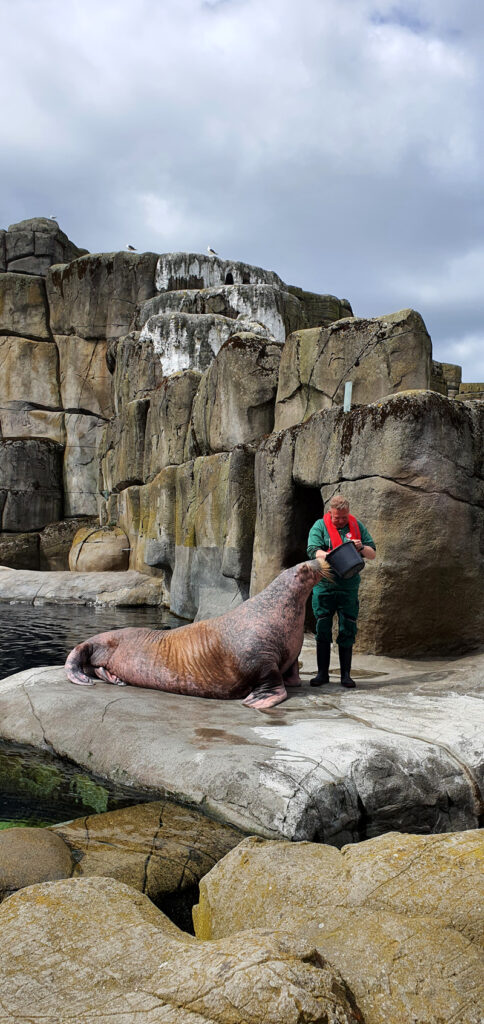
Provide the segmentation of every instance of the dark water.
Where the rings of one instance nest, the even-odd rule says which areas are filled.
[[[8,605],[0,603],[0,679],[25,669],[49,665],[62,665],[69,651],[80,642],[88,637],[107,630],[132,626],[154,628],[174,627],[186,624],[185,620],[180,619],[170,613],[166,609],[145,607],[97,609],[92,607],[70,605],[54,606]]]

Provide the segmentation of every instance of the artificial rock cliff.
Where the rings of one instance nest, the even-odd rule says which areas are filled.
[[[80,526],[70,565],[74,570],[128,568],[160,577],[172,611],[186,618],[211,616],[232,607],[267,584],[281,569],[304,558],[308,530],[334,492],[345,491],[355,514],[367,523],[378,545],[378,560],[364,570],[359,649],[390,654],[442,653],[469,649],[484,638],[481,536],[483,523],[483,385],[462,383],[459,367],[433,362],[431,341],[420,314],[410,309],[368,320],[354,317],[348,301],[285,285],[276,274],[253,266],[197,254],[116,253],[91,255],[73,245],[54,221],[36,218],[0,233],[0,563],[17,568],[68,569],[69,549]],[[353,409],[342,412],[344,384],[353,381]],[[464,605],[475,609],[471,618],[456,613]]]

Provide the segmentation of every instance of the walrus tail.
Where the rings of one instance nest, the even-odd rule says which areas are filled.
[[[83,670],[88,667],[91,668],[91,658],[93,651],[93,644],[89,641],[85,641],[74,648],[69,654],[65,663],[65,669],[67,677],[70,682],[80,685],[86,685],[91,686],[95,685],[95,679],[87,675]]]

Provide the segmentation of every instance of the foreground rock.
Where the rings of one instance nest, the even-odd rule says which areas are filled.
[[[362,1019],[350,992],[336,971],[316,953],[313,944],[281,933],[272,935],[264,931],[203,944],[178,930],[148,899],[122,883],[99,879],[75,879],[31,887],[11,897],[0,909],[3,951],[0,955],[0,998],[3,1020],[10,1022],[41,1018],[45,1024],[75,1019],[76,1024],[86,1024],[90,1021],[154,1024],[243,1024],[250,1018],[251,1024],[322,1024],[358,1024]]]
[[[251,928],[284,928],[308,942],[314,942],[319,954],[333,963],[355,995],[367,1024],[439,1024],[446,1020],[459,1024],[478,1024],[482,1019],[482,938],[484,919],[484,877],[482,873],[484,833],[476,832],[427,837],[392,834],[338,850],[309,844],[266,843],[253,838],[244,841],[201,881],[199,906],[194,909],[196,932],[200,938],[220,939],[241,931],[249,938]]]
[[[484,787],[482,681],[483,656],[445,662],[410,662],[355,656],[355,672],[358,688],[350,693],[332,683],[318,695],[307,685],[315,666],[314,646],[303,648],[303,689],[268,714],[245,709],[240,702],[210,700],[130,687],[117,688],[100,682],[91,688],[70,685],[61,667],[27,670],[0,682],[0,736],[42,750],[49,748],[107,780],[191,804],[220,819],[268,838],[311,839],[339,846],[395,829],[423,833],[477,828],[483,809],[482,791]]]
[[[159,905],[169,896],[176,896],[178,902],[195,887],[203,876],[223,857],[244,838],[243,833],[229,826],[209,819],[194,810],[165,801],[140,804],[120,810],[80,818],[66,824],[53,826],[51,830],[57,838],[63,840],[76,863],[76,875],[89,876],[108,876],[125,883],[142,892]]]
[[[39,882],[56,880],[70,877],[74,864],[69,847],[61,837],[45,829],[16,827],[0,831],[0,900],[19,889]]]

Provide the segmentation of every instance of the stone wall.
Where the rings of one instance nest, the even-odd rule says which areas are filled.
[[[441,652],[471,647],[484,633],[479,610],[469,623],[454,611],[461,604],[481,609],[479,531],[482,527],[481,477],[482,413],[482,385],[463,384],[459,367],[433,361],[430,339],[419,313],[408,309],[370,320],[355,317],[347,300],[285,285],[276,274],[242,263],[196,254],[115,253],[90,255],[72,245],[53,221],[33,220],[0,232],[0,561],[34,568],[67,565],[67,539],[79,526],[100,523],[109,547],[109,526],[124,531],[130,568],[165,577],[172,611],[188,618],[213,616],[261,589],[283,568],[305,558],[308,530],[334,492],[343,489],[377,541],[378,559],[364,570],[359,640],[362,649],[395,654]],[[353,382],[352,411],[341,410],[347,381]],[[48,556],[44,530],[52,530],[51,548]],[[95,564],[94,544],[88,562]]]

